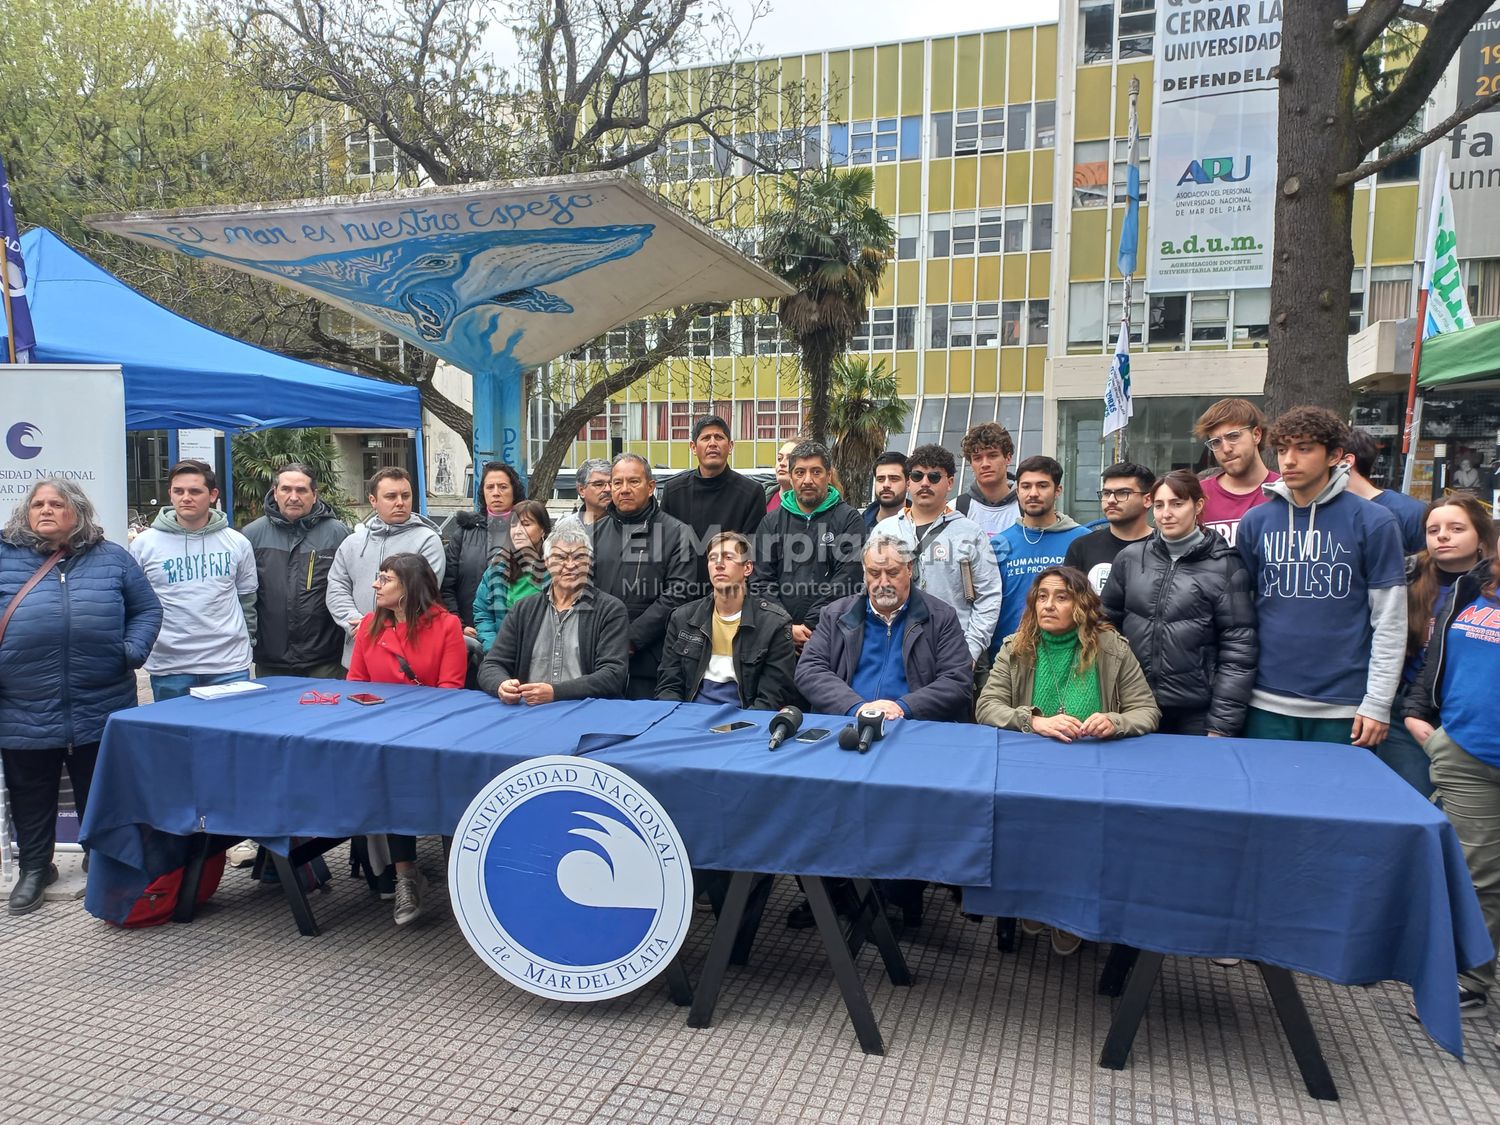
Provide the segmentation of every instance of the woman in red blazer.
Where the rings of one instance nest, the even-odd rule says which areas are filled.
[[[461,689],[465,683],[468,661],[460,619],[442,605],[437,577],[424,557],[414,553],[397,553],[383,560],[374,583],[376,609],[362,620],[356,634],[347,680],[377,683],[411,683],[433,687]],[[428,885],[416,863],[416,837],[391,834],[386,837],[395,871],[394,920],[398,926],[408,924],[422,915]]]

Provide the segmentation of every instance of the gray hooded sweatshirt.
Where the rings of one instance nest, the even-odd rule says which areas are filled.
[[[444,548],[436,526],[425,517],[413,512],[404,524],[390,525],[372,513],[337,549],[329,575],[326,602],[330,614],[346,631],[342,663],[347,667],[351,658],[355,631],[359,620],[374,610],[373,583],[385,558],[399,553],[418,553],[428,560],[441,587],[445,566]]]
[[[917,560],[915,585],[923,591],[947,603],[957,612],[972,658],[976,661],[989,648],[1000,614],[1002,595],[1001,577],[987,534],[978,524],[950,509],[933,522],[921,542]],[[879,521],[873,534],[886,534],[900,538],[915,551],[918,546],[915,521],[909,511]],[[966,563],[972,578],[974,601],[968,601],[963,575]]]

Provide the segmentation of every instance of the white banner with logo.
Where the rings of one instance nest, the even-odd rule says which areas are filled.
[[[1280,58],[1282,0],[1168,0],[1158,13],[1155,41],[1156,104],[1152,129],[1147,288],[1151,293],[1270,286],[1277,155],[1277,84],[1271,73]]]
[[[0,521],[8,519],[17,505],[23,502],[35,481],[54,474],[76,482],[90,498],[108,538],[122,545],[128,544],[124,389],[121,368],[104,366],[0,365]]]
[[[1450,162],[1449,186],[1452,194],[1454,225],[1459,234],[1465,259],[1489,259],[1500,257],[1500,224],[1493,220],[1500,203],[1500,107],[1492,107],[1451,129],[1445,140],[1425,151],[1433,154],[1445,149]],[[1469,31],[1437,92],[1426,123],[1430,125],[1448,116],[1453,110],[1500,90],[1500,6],[1495,7]]]

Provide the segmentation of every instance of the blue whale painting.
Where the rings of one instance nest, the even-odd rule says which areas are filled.
[[[488,337],[497,327],[503,309],[534,313],[566,314],[575,311],[567,300],[543,288],[586,270],[637,253],[652,234],[653,224],[556,229],[484,231],[438,234],[375,248],[356,248],[287,261],[243,258],[153,235],[191,256],[230,262],[278,276],[323,293],[406,338],[473,371],[492,366],[494,355],[473,355],[476,334]],[[476,313],[489,330],[481,334],[454,329]]]

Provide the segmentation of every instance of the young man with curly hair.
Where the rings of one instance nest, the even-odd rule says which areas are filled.
[[[973,480],[965,494],[957,498],[954,506],[959,513],[978,524],[992,539],[1017,522],[1020,516],[1016,490],[1012,487],[1008,470],[1015,453],[1014,441],[1008,430],[998,423],[988,422],[973,426],[962,439],[961,455],[968,462]]]
[[[1348,426],[1336,413],[1319,407],[1298,407],[1281,414],[1270,427],[1269,440],[1277,454],[1281,477],[1262,486],[1268,501],[1243,514],[1235,542],[1254,583],[1261,647],[1245,732],[1246,737],[1348,743],[1374,749],[1385,739],[1403,662],[1406,636],[1405,572],[1400,528],[1389,511],[1348,491]]]

